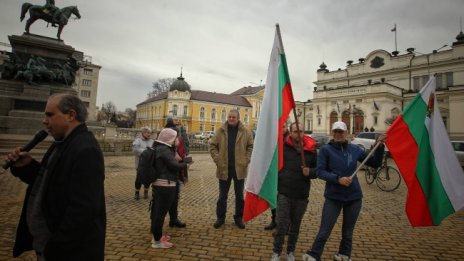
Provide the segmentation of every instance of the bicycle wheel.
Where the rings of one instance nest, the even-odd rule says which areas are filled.
[[[365,166],[365,173],[366,183],[368,184],[372,184],[374,182],[376,175],[376,169],[368,166]]]
[[[376,183],[378,187],[382,190],[387,192],[392,191],[398,188],[400,184],[401,180],[401,177],[397,169],[393,168],[395,167],[386,166],[379,169],[377,173]]]

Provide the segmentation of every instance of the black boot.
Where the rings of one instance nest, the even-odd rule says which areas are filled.
[[[214,228],[218,229],[219,228],[223,225],[224,225],[225,221],[224,219],[220,219],[218,218],[214,224],[214,226],[213,224]]]
[[[235,220],[235,224],[238,228],[243,229],[245,229],[245,225],[242,219],[243,218],[238,218],[236,219]]]
[[[171,220],[169,223],[169,227],[175,227],[182,228],[186,227],[186,223],[181,222],[179,219],[174,219],[176,220]]]
[[[140,196],[139,191],[135,191],[134,199],[137,200],[141,199],[140,198]]]
[[[277,225],[276,224],[274,220],[272,220],[271,223],[264,227],[265,230],[271,230],[275,229]]]

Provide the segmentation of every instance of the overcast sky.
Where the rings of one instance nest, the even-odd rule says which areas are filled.
[[[381,1],[363,0],[295,0],[291,1],[257,0],[135,0],[127,1],[105,0],[92,1],[86,0],[55,0],[57,7],[77,5],[83,19],[69,21],[61,36],[64,42],[92,57],[92,62],[101,66],[97,106],[112,100],[120,111],[134,107],[145,99],[153,83],[161,78],[178,77],[183,65],[183,75],[193,90],[200,90],[230,93],[244,86],[254,86],[266,81],[266,76],[276,23],[280,25],[291,80],[296,101],[311,99],[318,66],[324,61],[330,71],[346,67],[346,61],[364,58],[373,50],[382,49],[390,52],[395,50],[394,33],[390,30],[397,24],[398,51],[404,54],[407,47],[415,47],[418,52],[427,53],[446,44],[451,45],[460,30],[460,17],[464,15],[464,0],[385,0]],[[21,4],[27,1],[13,0],[0,0],[0,42],[9,43],[7,35],[22,35],[26,21],[19,22]],[[42,21],[37,21],[31,27],[31,33],[55,37],[56,29],[48,26]],[[29,0],[33,4],[43,5],[45,1]]]

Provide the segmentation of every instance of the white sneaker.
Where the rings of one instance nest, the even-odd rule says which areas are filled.
[[[287,261],[295,261],[295,258],[293,252],[291,252],[287,254]]]
[[[271,256],[271,261],[279,261],[280,259],[280,255],[277,253],[273,253],[272,258]]]
[[[334,255],[333,258],[334,261],[352,261],[352,259],[348,256],[341,254],[338,253]]]
[[[165,241],[154,241],[156,242],[151,245],[152,248],[157,248],[164,249],[173,247],[173,244],[169,242]]]
[[[306,254],[303,255],[303,261],[317,261],[315,258],[306,253]]]

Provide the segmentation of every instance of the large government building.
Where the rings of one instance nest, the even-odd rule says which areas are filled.
[[[136,127],[148,126],[155,130],[159,130],[165,126],[167,118],[171,117],[177,122],[181,123],[189,133],[209,131],[214,131],[226,121],[227,114],[231,109],[235,109],[239,110],[242,123],[250,129],[256,128],[258,118],[264,90],[264,87],[244,87],[230,94],[211,92],[197,90],[193,90],[181,75],[173,83],[168,91],[160,93],[158,95],[148,99],[137,105]]]
[[[326,64],[322,63],[318,71],[312,101],[297,104],[300,120],[305,123],[305,128],[316,134],[328,134],[332,123],[336,121],[344,121],[349,127],[350,133],[357,133],[367,128],[382,132],[386,131],[396,116],[400,114],[407,104],[420,90],[428,80],[431,75],[435,75],[437,83],[437,93],[438,105],[450,137],[464,139],[464,122],[459,114],[464,113],[464,35],[461,31],[456,38],[457,39],[448,50],[435,50],[430,53],[425,54],[417,52],[414,48],[408,48],[406,53],[401,55],[397,52],[390,53],[383,50],[376,50],[355,62],[348,60],[346,68],[333,71],[329,71]]]

